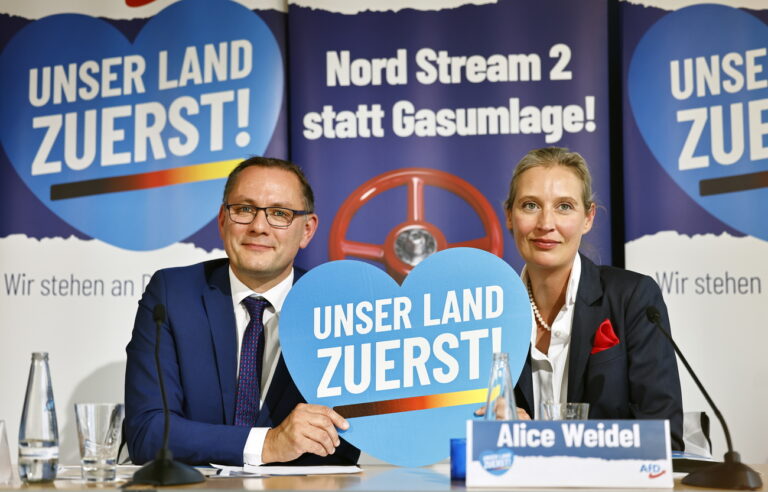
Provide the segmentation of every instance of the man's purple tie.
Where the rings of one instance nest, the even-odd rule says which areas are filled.
[[[247,297],[242,301],[250,315],[250,320],[244,333],[241,348],[240,364],[236,403],[235,418],[234,423],[238,426],[254,427],[259,410],[260,400],[260,388],[263,356],[265,340],[264,328],[262,319],[264,310],[270,303],[264,299],[260,298]]]

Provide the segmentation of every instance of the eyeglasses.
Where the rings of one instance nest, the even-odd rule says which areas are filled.
[[[259,207],[247,204],[225,204],[225,207],[228,211],[229,216],[232,221],[239,224],[251,224],[254,220],[259,212],[263,210],[265,213],[266,219],[269,225],[275,228],[286,228],[290,226],[296,216],[307,215],[313,213],[308,211],[295,210],[281,207]]]

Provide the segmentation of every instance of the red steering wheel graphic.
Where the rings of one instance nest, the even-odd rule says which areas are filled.
[[[466,181],[452,174],[434,169],[420,168],[402,168],[382,174],[371,179],[360,186],[342,203],[330,229],[329,242],[329,260],[339,260],[351,256],[383,263],[387,272],[400,283],[416,264],[434,252],[453,247],[471,247],[483,249],[501,257],[503,253],[503,232],[492,206],[479,190]],[[399,186],[407,186],[408,199],[406,219],[389,232],[383,244],[375,244],[353,241],[346,238],[346,232],[354,215],[362,206],[381,193]],[[434,225],[424,220],[424,188],[428,185],[445,189],[457,195],[469,204],[481,220],[485,233],[483,237],[452,243],[447,242],[442,232]]]

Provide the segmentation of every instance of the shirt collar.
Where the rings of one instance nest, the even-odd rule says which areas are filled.
[[[264,292],[256,292],[252,290],[239,280],[233,271],[230,264],[229,271],[229,277],[232,297],[235,304],[239,304],[247,297],[252,296],[261,297],[267,300],[275,312],[280,312],[285,299],[293,283],[294,275],[294,270],[292,269],[288,276],[273,287]]]
[[[581,263],[580,254],[576,253],[567,286],[565,301],[566,306],[571,306],[575,304],[581,273]],[[521,280],[527,289],[528,279],[527,266],[524,266],[521,273]]]
[[[581,262],[580,255],[577,253],[574,260],[566,292],[566,303],[570,306],[575,304],[581,272]]]

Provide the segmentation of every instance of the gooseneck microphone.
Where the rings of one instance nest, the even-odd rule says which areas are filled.
[[[741,462],[740,455],[733,450],[730,433],[724,418],[675,342],[669,333],[663,327],[661,323],[661,314],[655,306],[649,306],[646,310],[647,319],[656,326],[673,346],[674,350],[719,420],[724,432],[728,450],[724,456],[724,462],[710,465],[690,473],[682,479],[682,484],[704,487],[743,490],[756,490],[762,487],[762,482],[758,473],[754,470]]]
[[[168,407],[160,360],[160,351],[161,329],[166,317],[164,304],[156,304],[153,311],[153,317],[156,327],[155,351],[154,355],[163,408],[164,428],[162,444],[157,453],[156,459],[148,463],[134,473],[131,484],[166,485],[177,485],[204,482],[205,478],[198,470],[180,462],[174,461],[169,446],[170,415]]]

